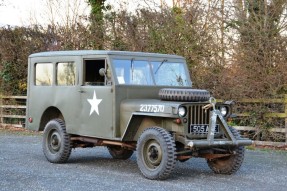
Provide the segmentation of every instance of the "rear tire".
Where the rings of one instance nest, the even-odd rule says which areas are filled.
[[[243,163],[245,150],[244,146],[238,146],[231,150],[236,154],[232,154],[231,156],[215,159],[213,159],[207,160],[208,165],[212,171],[213,170],[215,173],[220,174],[232,174],[238,171],[242,164]],[[237,139],[240,138],[240,135],[237,130],[232,127],[229,127],[232,133]]]
[[[45,156],[49,162],[54,163],[65,163],[68,159],[71,153],[71,147],[70,138],[69,134],[67,134],[64,121],[60,119],[53,119],[46,124],[43,135],[43,139],[42,148]]]
[[[131,150],[125,149],[120,146],[107,146],[109,152],[111,156],[115,159],[120,159],[124,160],[128,159],[132,156],[133,152],[133,150]]]
[[[138,141],[137,146],[137,163],[140,170],[145,177],[149,179],[163,180],[168,178],[173,170],[175,166],[176,160],[176,154],[175,143],[173,138],[169,132],[162,128],[156,127],[152,127],[145,130],[141,135]]]

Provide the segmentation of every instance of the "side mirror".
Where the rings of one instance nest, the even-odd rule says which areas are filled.
[[[100,76],[104,76],[102,77],[106,76],[106,72],[104,68],[101,68],[99,71]]]

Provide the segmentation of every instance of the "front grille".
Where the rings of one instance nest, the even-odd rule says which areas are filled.
[[[210,108],[206,110],[202,108],[206,105],[191,105],[193,106],[189,106],[189,117],[188,130],[188,134],[193,135],[206,136],[207,134],[209,122],[210,114]]]
[[[193,139],[200,138],[204,139],[207,137],[209,129],[210,113],[213,109],[212,107],[205,110],[205,109],[202,108],[207,104],[193,104],[195,105],[190,105],[186,108],[188,108],[188,117],[189,117],[187,125],[186,134],[188,138]],[[220,130],[221,126],[217,123],[216,122],[215,133],[214,137],[220,137],[222,134]]]
[[[209,124],[210,112],[210,108],[206,110],[202,108],[206,105],[193,105],[189,107],[190,119],[190,125],[195,124]]]

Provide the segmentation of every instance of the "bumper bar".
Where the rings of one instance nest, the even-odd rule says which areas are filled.
[[[186,144],[191,148],[195,147],[198,148],[210,147],[219,146],[245,146],[253,144],[253,141],[252,141],[248,139],[241,139],[233,141],[223,140],[215,140],[212,142],[211,142],[204,140],[198,140],[190,141]]]

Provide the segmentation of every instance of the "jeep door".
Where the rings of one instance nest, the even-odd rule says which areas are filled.
[[[89,136],[101,138],[114,138],[113,115],[113,90],[111,78],[109,78],[109,69],[106,58],[84,58],[82,68],[83,69],[82,84],[79,88],[81,108],[80,117],[81,123],[80,134],[85,136]],[[101,74],[99,72],[101,69]]]

